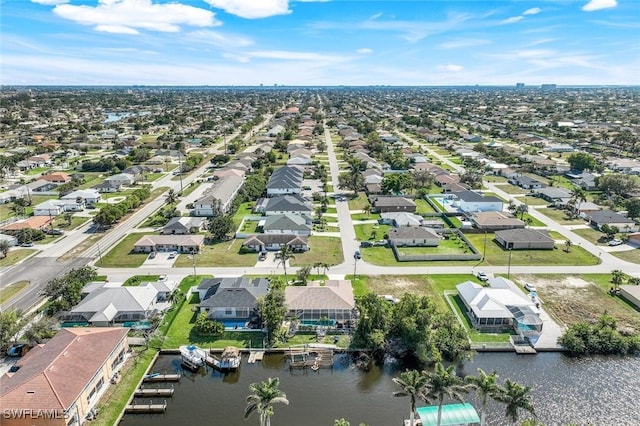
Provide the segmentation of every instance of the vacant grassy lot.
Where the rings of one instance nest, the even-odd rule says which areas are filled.
[[[544,308],[552,314],[556,319],[565,324],[570,324],[581,321],[596,321],[600,315],[606,312],[618,320],[619,326],[630,327],[636,330],[636,332],[640,331],[640,314],[624,300],[618,296],[609,295],[608,290],[612,287],[610,274],[602,274],[562,275],[548,274],[546,275],[522,275],[517,278],[534,284],[543,303]]]
[[[84,217],[79,217],[73,215],[70,226],[67,222],[62,216],[59,216],[54,219],[53,226],[55,228],[61,228],[67,230],[72,230],[84,225],[88,221],[92,218]]]
[[[590,242],[594,244],[606,246],[607,245],[607,241],[604,237],[603,233],[592,228],[586,228],[582,229],[575,229],[571,231],[584,238]]]
[[[633,263],[640,264],[640,248],[637,248],[625,251],[609,252],[613,255],[625,261]]]
[[[207,245],[203,246],[200,253],[196,255],[195,261],[196,267],[200,266],[205,267],[220,267],[224,266],[233,267],[237,267],[254,266],[257,261],[257,253],[249,253],[241,254],[240,249],[244,240],[235,239],[228,242],[223,242],[212,245]],[[176,267],[191,267],[194,261],[187,256],[179,256],[173,266]]]
[[[520,195],[524,194],[528,191],[524,189],[514,185],[508,183],[506,184],[502,184],[497,186],[498,188],[499,189],[509,194],[514,195]]]
[[[388,225],[370,224],[360,224],[354,226],[356,237],[359,241],[375,240],[379,240],[383,238],[392,227],[393,226]]]
[[[370,204],[365,194],[363,193],[359,193],[357,197],[348,199],[348,205],[350,210],[362,210],[366,207],[365,206]]]
[[[417,198],[413,201],[416,203],[417,207],[416,214],[432,213],[436,213],[436,212],[426,200]]]
[[[364,260],[371,264],[383,266],[409,267],[422,266],[455,266],[474,265],[478,263],[477,261],[423,261],[401,262],[396,261],[395,257],[391,248],[383,247],[369,247],[360,249]]]
[[[368,213],[370,214],[364,213],[357,213],[355,214],[351,214],[351,216],[352,220],[356,221],[363,220],[377,220],[381,218],[380,214],[376,213]]]
[[[453,254],[457,255],[462,254],[467,254],[471,253],[467,245],[463,241],[458,239],[459,240],[441,240],[438,247],[399,247],[399,252],[406,255],[418,255]]]
[[[543,214],[549,218],[560,224],[569,224],[573,225],[580,224],[585,224],[586,222],[581,219],[573,219],[569,218],[564,210],[562,210],[551,208],[538,208],[537,211]]]
[[[26,287],[30,283],[27,281],[20,281],[11,284],[3,289],[0,289],[0,304],[4,303],[10,299]]]
[[[18,249],[16,250],[12,250],[8,252],[6,256],[0,259],[0,267],[3,267],[13,265],[27,257],[33,253],[38,251],[34,249]]]
[[[146,235],[150,235],[152,234],[136,233],[128,235],[123,239],[113,248],[107,253],[102,255],[102,259],[96,262],[96,266],[101,267],[120,267],[124,268],[141,266],[149,254],[143,253],[133,253],[134,244],[141,238]]]
[[[236,212],[233,217],[234,224],[236,228],[241,224],[242,220],[245,216],[256,215],[252,213],[253,206],[255,206],[255,202],[246,202],[241,204]]]
[[[290,266],[305,266],[312,265],[316,263],[322,263],[330,265],[334,265],[342,263],[345,260],[342,252],[341,242],[340,238],[332,237],[310,236],[309,241],[310,250],[304,253],[296,253],[295,258],[290,261]]]
[[[492,176],[485,176],[483,179],[483,181],[491,183],[507,183],[508,181],[509,180],[505,177],[501,176],[490,175]]]
[[[516,195],[515,198],[516,198],[520,201],[530,206],[540,206],[547,205],[550,203],[549,202],[541,198],[524,195],[525,196],[520,196]]]
[[[158,179],[164,175],[164,173],[150,173],[144,176],[144,180],[147,182],[152,182]]]

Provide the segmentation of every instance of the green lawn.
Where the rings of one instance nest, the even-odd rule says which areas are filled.
[[[4,288],[5,289],[0,289],[0,304],[3,304],[25,288],[29,283],[28,281],[20,281],[11,284]]]
[[[253,202],[246,202],[241,204],[236,212],[233,217],[234,224],[236,228],[241,224],[242,220],[245,216],[256,215],[251,212],[256,203]]]
[[[158,179],[164,175],[164,173],[149,173],[145,175],[145,181],[148,182],[152,182]]]
[[[16,250],[12,250],[8,253],[6,257],[0,258],[0,267],[10,266],[15,264],[27,257],[33,253],[38,251],[34,249],[18,249]]]
[[[88,221],[92,219],[88,217],[81,217],[73,216],[70,225],[66,221],[63,216],[59,216],[54,219],[53,224],[54,228],[59,228],[67,230],[72,230],[84,225]]]
[[[157,282],[159,278],[159,275],[153,275],[147,274],[145,275],[135,275],[127,279],[123,284],[123,286],[138,286],[143,282]]]
[[[354,225],[357,241],[379,240],[384,238],[382,237],[393,227],[389,225],[369,224],[359,224],[360,225]]]
[[[551,208],[538,208],[537,211],[543,214],[549,218],[560,224],[570,225],[579,224],[585,224],[586,222],[582,219],[570,219],[564,210],[557,209]]]
[[[525,195],[523,196],[518,196],[514,197],[516,198],[520,201],[530,206],[540,206],[547,205],[550,203],[542,198]]]
[[[34,175],[39,174],[43,172],[51,170],[50,169],[50,167],[35,167],[37,168],[33,168],[26,171],[25,174],[30,175]]]
[[[348,199],[348,205],[350,210],[362,210],[366,207],[365,206],[369,204],[369,202],[365,194],[363,193],[359,193],[357,197]]]
[[[334,207],[328,207],[324,213],[332,214],[336,214],[337,213],[337,209]]]
[[[515,216],[520,219],[526,222],[529,220],[530,227],[531,226],[538,226],[543,227],[541,226],[546,226],[546,224],[537,219],[529,214],[530,213],[525,213],[525,214],[521,216],[521,215],[516,213]]]
[[[590,242],[594,244],[606,246],[607,242],[605,238],[603,233],[592,228],[584,228],[582,229],[573,229],[572,232],[584,238]]]
[[[200,253],[196,255],[195,259],[196,269],[198,266],[207,267],[247,267],[254,266],[257,261],[257,253],[247,253],[241,254],[240,251],[243,240],[239,239],[235,239],[227,242],[223,242],[212,245],[204,245]],[[187,256],[181,255],[173,265],[175,267],[191,267],[194,261]]]
[[[511,184],[507,184],[505,185],[498,185],[497,188],[509,194],[516,195],[521,195],[526,193],[527,191],[522,188],[519,187]]]
[[[140,267],[149,255],[145,253],[133,253],[134,243],[145,235],[151,235],[153,234],[133,233],[126,236],[114,247],[107,253],[102,255],[102,259],[96,262],[96,266],[101,267],[120,267],[124,268],[135,267]]]
[[[305,266],[312,265],[316,263],[322,263],[330,265],[334,265],[342,263],[345,260],[342,252],[341,242],[340,238],[334,237],[310,236],[309,239],[309,244],[310,250],[304,253],[296,253],[295,258],[290,261],[290,266]]]
[[[416,203],[417,207],[416,214],[421,215],[419,214],[430,213],[436,213],[436,212],[426,200],[417,198],[417,199],[412,200]]]
[[[453,254],[457,255],[464,254],[472,254],[465,242],[459,239],[440,240],[438,247],[399,247],[398,251],[403,254],[408,255],[425,255],[448,254]]]
[[[381,218],[380,214],[376,213],[368,213],[370,214],[362,213],[358,213],[354,214],[350,214],[353,221],[366,220],[377,220]]]
[[[640,248],[636,248],[631,250],[623,251],[609,252],[614,256],[625,261],[633,263],[640,264]]]
[[[507,183],[508,181],[507,177],[492,175],[488,175],[490,176],[485,176],[483,179],[483,181],[491,183]]]

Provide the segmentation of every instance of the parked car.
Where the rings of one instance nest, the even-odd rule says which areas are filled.
[[[33,247],[34,245],[34,243],[32,242],[25,242],[21,244],[21,247]]]
[[[608,242],[609,247],[610,246],[615,246],[622,245],[624,242],[622,240],[618,239],[613,239]]]
[[[373,243],[369,241],[363,241],[361,242],[360,243],[360,247],[372,247],[373,245]]]
[[[259,262],[260,261],[264,261],[266,259],[267,253],[265,251],[261,251],[258,257]]]
[[[54,228],[56,229],[52,229],[49,233],[52,235],[63,235],[65,231],[59,228]]]
[[[150,251],[148,258],[150,259],[154,259],[156,257],[157,253],[156,251],[152,251],[151,253]]]
[[[309,190],[313,189],[309,186],[302,186],[302,188],[300,189],[305,190]]]
[[[169,253],[168,258],[169,259],[173,259],[177,257],[178,253],[177,251],[173,251]]]
[[[380,297],[387,301],[392,303],[394,304],[399,302],[399,299],[391,295],[380,295]]]
[[[524,287],[527,291],[531,292],[535,292],[537,291],[534,285],[530,283],[526,282],[525,281]]]
[[[476,274],[477,278],[481,281],[488,281],[489,277],[488,276],[485,272],[481,271],[478,271]]]
[[[358,251],[355,251],[354,256],[355,259],[361,259],[362,257],[360,251],[356,250]]]
[[[168,278],[168,276],[166,275],[161,275],[157,278],[159,279],[157,280],[162,282],[167,280]]]

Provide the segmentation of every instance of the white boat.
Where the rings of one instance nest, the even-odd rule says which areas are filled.
[[[213,366],[219,369],[224,370],[233,370],[237,369],[240,365],[241,361],[241,355],[239,349],[230,345],[229,347],[225,348],[221,355],[220,359],[212,358]]]
[[[190,345],[186,346],[181,346],[180,351],[182,359],[182,363],[188,367],[195,370],[205,365],[205,363],[207,356],[206,351],[194,345]]]

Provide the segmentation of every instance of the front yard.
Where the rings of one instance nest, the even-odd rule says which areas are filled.
[[[123,268],[140,267],[149,255],[145,253],[133,253],[134,244],[145,235],[149,235],[151,234],[137,233],[133,233],[126,236],[114,247],[107,253],[102,255],[101,259],[96,262],[96,266],[109,268],[110,267],[119,267]]]
[[[342,263],[344,260],[340,238],[334,237],[310,236],[309,241],[310,250],[304,253],[295,253],[295,259],[291,259],[289,263],[292,266],[309,266],[318,263],[322,263],[330,265],[334,265]]]
[[[34,249],[17,249],[9,251],[5,257],[0,258],[0,267],[3,267],[13,265],[24,259],[33,253],[38,251]]]
[[[538,208],[537,211],[543,214],[549,218],[560,224],[569,225],[584,224],[587,223],[583,220],[578,218],[574,219],[569,217],[566,211],[558,209],[552,208]]]
[[[360,241],[379,240],[384,238],[384,237],[393,226],[387,225],[380,225],[376,223],[368,223],[364,224],[354,225],[355,232],[356,234],[356,238]]]
[[[254,266],[257,261],[257,253],[240,253],[243,240],[239,239],[235,239],[227,242],[222,242],[212,245],[204,245],[200,253],[196,255],[195,260],[196,267],[245,267]],[[176,267],[193,267],[193,261],[188,255],[180,255],[173,266]]]

